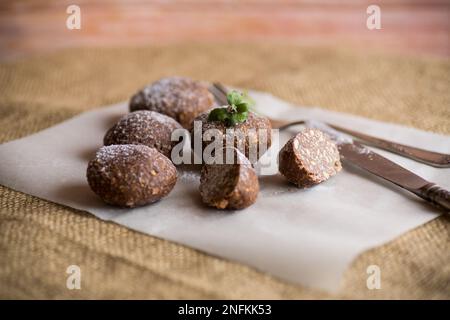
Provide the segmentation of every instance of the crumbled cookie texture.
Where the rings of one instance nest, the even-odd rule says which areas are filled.
[[[145,87],[132,96],[129,106],[130,111],[143,110],[155,111],[166,115],[173,118],[177,121],[185,128],[190,129],[193,119],[202,113],[214,107],[215,103],[214,96],[209,92],[208,87],[205,83],[182,77],[167,77],[159,80]]]
[[[235,164],[205,164],[202,168],[200,182],[200,192],[202,200],[206,205],[214,207],[218,209],[225,209],[234,210],[243,209],[255,203],[259,190],[259,185],[256,173],[248,159],[241,153],[235,149]]]
[[[155,148],[166,156],[170,157],[172,148],[179,142],[175,141],[171,141],[171,135],[174,130],[183,128],[175,119],[156,112],[144,110],[140,110],[128,114],[123,117],[112,127],[108,130],[104,138],[104,145],[135,144],[141,144]]]
[[[338,149],[335,143],[330,139],[328,135],[318,129],[306,128],[299,133],[287,142],[284,147],[280,150],[279,157],[279,171],[290,182],[301,188],[307,188],[315,185],[327,180],[339,172],[342,168]]]
[[[89,162],[87,170],[87,180],[92,190],[105,202],[109,204],[121,207],[136,207],[155,202],[168,195],[175,185],[177,180],[177,170],[170,160],[155,149],[144,145],[113,145],[100,148],[93,159]]]
[[[201,122],[202,126],[201,138],[202,136],[202,152],[210,143],[215,142],[215,137],[211,136],[217,134],[219,141],[222,140],[223,146],[238,148],[253,164],[263,155],[265,151],[269,149],[271,145],[271,131],[272,127],[268,118],[263,116],[258,115],[250,111],[248,114],[247,120],[232,127],[227,127],[223,122],[217,121],[208,121],[208,112],[202,114],[193,120]],[[191,142],[196,140],[194,128],[191,128]],[[227,141],[232,141],[235,143],[230,146],[227,145]],[[227,132],[230,128],[232,131]]]

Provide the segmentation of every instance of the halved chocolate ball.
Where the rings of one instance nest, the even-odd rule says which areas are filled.
[[[208,205],[220,209],[243,209],[253,204],[257,198],[259,190],[259,185],[256,173],[248,159],[242,153],[235,149],[234,154],[236,155],[234,164],[207,164],[202,167],[200,183],[200,192],[203,202]]]
[[[317,129],[306,128],[299,133],[294,137],[288,141],[279,153],[279,171],[290,182],[301,188],[307,188],[327,180],[341,170],[342,166],[340,160],[339,152],[335,143],[324,133]]]

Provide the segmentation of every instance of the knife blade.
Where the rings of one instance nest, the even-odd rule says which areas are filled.
[[[342,159],[377,176],[389,181],[413,193],[434,205],[446,213],[450,215],[450,192],[428,181],[388,159],[356,142],[345,141],[337,141],[338,148]]]

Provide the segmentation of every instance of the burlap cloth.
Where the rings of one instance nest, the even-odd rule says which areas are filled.
[[[0,186],[0,297],[7,298],[311,298],[450,298],[450,224],[447,218],[442,217],[403,235],[389,243],[361,254],[346,272],[340,293],[336,295],[287,283],[243,265],[211,256],[187,247],[129,230],[113,223],[104,222],[88,214],[45,201]],[[183,75],[205,80],[216,80],[233,85],[267,91],[292,102],[304,105],[315,105],[446,134],[450,134],[450,63],[442,60],[356,54],[340,50],[274,45],[237,44],[232,45],[190,45],[126,49],[79,49],[0,65],[0,142],[19,138],[53,125],[85,110],[125,100],[137,89],[147,83],[167,75]],[[82,273],[81,290],[67,290],[66,285],[66,268],[73,264],[80,265]],[[373,263],[381,267],[381,290],[368,290],[366,286],[366,268]]]

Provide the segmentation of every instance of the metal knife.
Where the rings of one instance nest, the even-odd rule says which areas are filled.
[[[353,164],[375,175],[391,182],[417,195],[441,210],[450,215],[450,192],[424,179],[410,171],[380,155],[370,150],[357,142],[348,142],[337,141],[340,153],[343,160]]]

